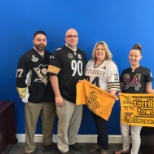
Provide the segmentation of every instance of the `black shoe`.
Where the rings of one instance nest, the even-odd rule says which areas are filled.
[[[45,147],[49,147],[55,150],[58,150],[57,145],[56,143],[52,143],[49,145],[42,145]]]
[[[90,153],[93,153],[101,150],[101,147],[99,145],[95,145],[92,149],[89,150]]]
[[[77,143],[76,143],[72,145],[70,145],[70,148],[74,149],[76,151],[81,152],[85,152],[85,150],[82,146]]]

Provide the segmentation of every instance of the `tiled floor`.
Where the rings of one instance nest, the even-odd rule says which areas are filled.
[[[13,145],[9,145],[2,154],[24,154],[24,143],[19,143],[15,144],[13,147]],[[57,150],[53,150],[52,148],[48,147],[44,147],[40,144],[42,143],[36,143],[36,147],[35,154],[59,154],[59,151]],[[113,154],[113,151],[117,149],[121,148],[121,144],[110,144],[109,147],[109,154]],[[89,144],[91,143],[83,144],[84,143],[80,144],[86,149],[86,153],[85,151],[84,154],[89,154],[89,151],[88,153],[89,149],[90,149],[94,146],[96,145],[94,144]],[[75,154],[80,154],[82,153],[76,152],[71,149],[72,153]],[[97,151],[95,154],[99,154]]]

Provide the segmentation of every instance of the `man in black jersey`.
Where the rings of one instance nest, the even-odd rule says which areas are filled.
[[[46,34],[42,31],[38,31],[34,33],[33,45],[34,45],[32,49],[25,53],[19,60],[17,69],[16,80],[17,89],[20,97],[25,104],[25,124],[26,128],[25,149],[25,154],[32,154],[35,150],[34,136],[39,115],[41,115],[43,138],[44,136],[43,142],[44,146],[49,146],[55,149],[57,148],[55,144],[52,141],[53,134],[52,133],[52,129],[54,124],[55,116],[55,106],[53,96],[53,92],[50,85],[49,78],[47,75],[47,70],[51,55],[51,53],[45,50],[47,43]]]
[[[60,48],[53,53],[53,57],[51,57],[50,63],[48,68],[48,72],[50,75],[50,79],[55,96],[56,109],[58,118],[58,136],[57,134],[58,142],[58,147],[61,153],[70,154],[71,154],[71,152],[68,147],[70,147],[75,150],[80,152],[84,152],[84,151],[83,147],[78,144],[77,143],[77,134],[81,123],[82,115],[82,105],[78,106],[76,106],[76,85],[78,81],[83,79],[84,77],[84,71],[86,60],[86,56],[84,52],[78,48],[77,49],[78,38],[78,34],[76,30],[72,28],[68,30],[67,31],[65,37],[65,45],[61,48]]]

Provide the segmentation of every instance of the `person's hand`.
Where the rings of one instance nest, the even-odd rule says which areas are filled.
[[[120,97],[122,94],[120,91],[118,94],[118,98],[120,99]]]
[[[27,103],[29,102],[22,102],[26,104]]]
[[[78,80],[77,84],[78,83],[79,83],[83,81],[84,80]]]
[[[27,97],[22,98],[22,102],[27,103],[28,103],[28,99],[29,95],[25,96]]]
[[[55,102],[56,106],[62,107],[64,104],[64,102],[62,96],[59,96],[55,97]]]
[[[118,97],[116,94],[115,96],[115,101],[120,99]]]
[[[120,99],[116,96],[118,95],[111,95],[113,96],[115,101],[118,100]]]

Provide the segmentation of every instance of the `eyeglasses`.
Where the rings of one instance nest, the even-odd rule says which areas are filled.
[[[78,35],[69,35],[65,37],[70,38],[74,38],[72,37],[77,38],[78,38]]]

